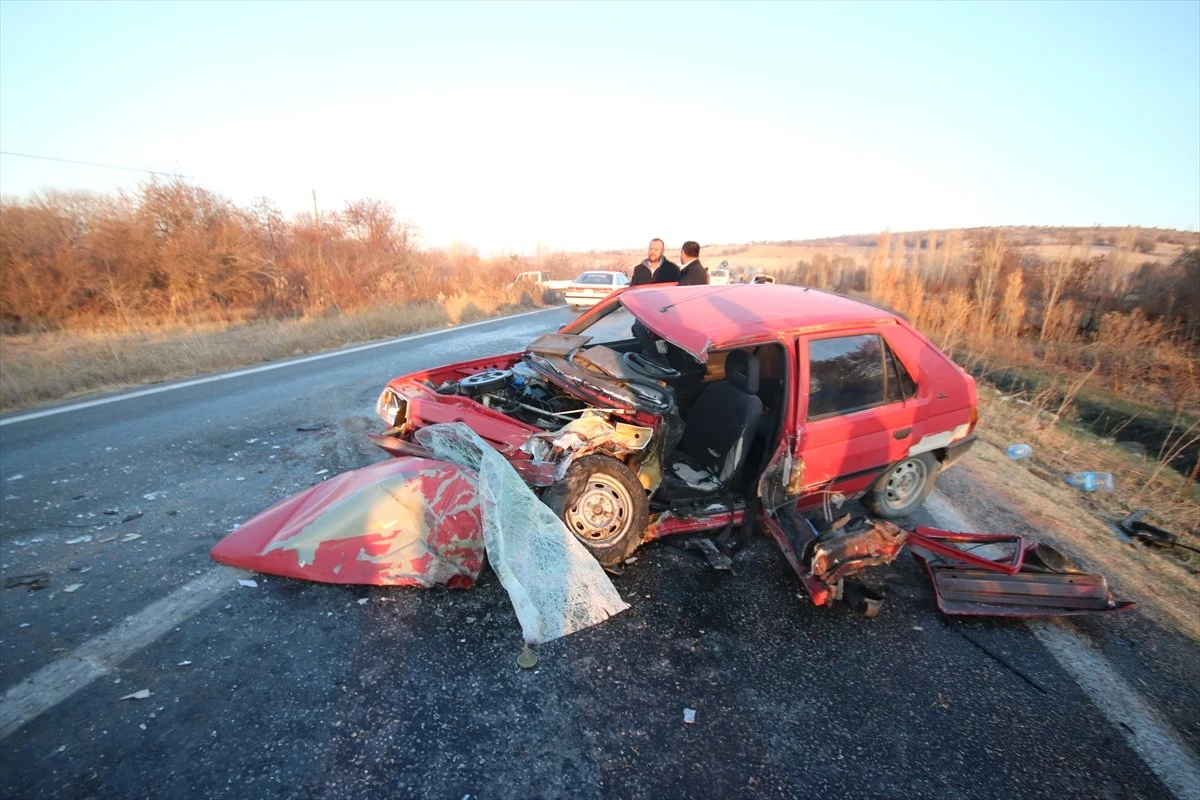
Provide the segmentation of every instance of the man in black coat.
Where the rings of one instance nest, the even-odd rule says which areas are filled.
[[[663,282],[674,282],[677,277],[661,277],[669,275],[677,276],[679,267],[663,257],[665,246],[663,240],[656,238],[650,241],[648,251],[648,257],[634,268],[631,283],[631,287],[643,284]]]
[[[700,245],[694,241],[687,241],[682,246],[680,255],[682,267],[677,280],[679,285],[702,285],[710,283],[707,271],[698,259],[700,252]]]

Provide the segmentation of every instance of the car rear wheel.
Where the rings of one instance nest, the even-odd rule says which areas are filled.
[[[589,455],[576,460],[569,467],[564,480],[549,488],[542,499],[563,521],[575,537],[582,542],[602,565],[612,566],[620,563],[636,550],[648,523],[648,500],[644,489],[634,473],[620,461],[604,455]]]
[[[903,459],[890,467],[880,478],[864,498],[864,504],[877,516],[890,519],[904,517],[910,514],[920,506],[932,490],[937,471],[937,460],[931,453],[924,453]]]

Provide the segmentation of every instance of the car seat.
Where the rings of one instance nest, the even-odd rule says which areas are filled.
[[[717,494],[735,487],[745,465],[762,413],[762,402],[757,395],[759,380],[759,364],[756,356],[743,350],[729,351],[725,364],[725,379],[705,384],[688,415],[686,428],[678,448],[668,455],[659,492],[664,499],[679,499]]]

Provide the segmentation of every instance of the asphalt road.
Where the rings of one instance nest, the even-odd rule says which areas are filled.
[[[0,418],[0,572],[5,578],[47,572],[48,587],[0,591],[0,795],[7,797],[446,797],[976,797],[1119,798],[1199,797],[1196,650],[1139,613],[1048,623],[940,617],[925,579],[907,555],[867,579],[889,597],[881,616],[866,621],[845,608],[817,609],[798,597],[799,585],[770,541],[761,537],[739,556],[733,575],[713,571],[664,544],[647,545],[615,584],[632,608],[602,625],[539,647],[537,669],[519,670],[520,630],[506,594],[490,570],[468,591],[336,587],[242,573],[210,562],[207,550],[236,524],[304,486],[384,457],[362,435],[380,427],[371,409],[378,391],[394,375],[469,357],[513,351],[571,316],[555,309],[252,371],[33,418]],[[976,505],[987,490],[952,470],[916,524],[942,524]],[[146,699],[120,698],[149,689]]]

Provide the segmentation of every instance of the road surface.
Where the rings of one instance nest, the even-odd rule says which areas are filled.
[[[865,621],[844,608],[814,609],[770,540],[759,538],[737,558],[734,574],[714,572],[663,543],[646,546],[615,584],[632,608],[601,625],[538,648],[539,666],[530,672],[516,667],[521,632],[505,593],[490,570],[468,591],[328,586],[249,574],[212,563],[207,550],[235,525],[305,486],[385,457],[362,434],[381,428],[371,409],[381,387],[392,376],[465,358],[513,351],[571,316],[555,309],[0,418],[0,570],[5,578],[46,572],[47,587],[3,589],[0,622],[0,797],[443,798],[902,797],[1199,798],[1196,648],[1136,612],[1062,623],[940,617],[925,579],[907,556],[868,578],[889,597],[879,618]],[[981,488],[951,471],[913,523],[966,527]]]

